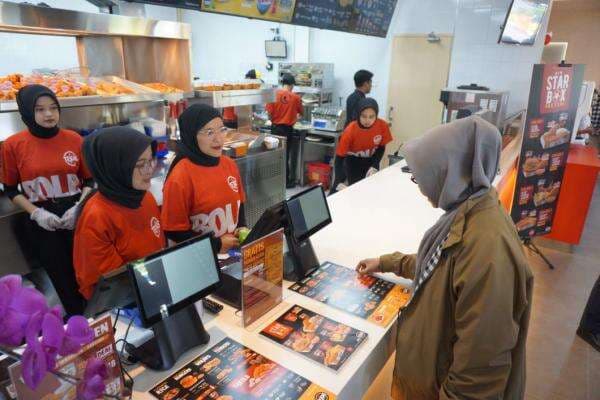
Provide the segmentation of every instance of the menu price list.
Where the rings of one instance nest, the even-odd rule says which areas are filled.
[[[382,37],[386,36],[396,4],[397,0],[297,0],[292,24],[301,25],[324,29],[331,29]]]
[[[156,398],[162,400],[188,399],[199,400],[207,399],[218,400],[247,400],[268,399],[291,400],[335,400],[335,395],[256,352],[229,338],[226,338],[149,391]]]
[[[327,318],[317,313],[297,305],[294,305],[277,319],[261,331],[262,335],[288,348],[333,370],[338,371],[347,360],[365,340],[368,337],[366,333],[346,325]]]
[[[325,262],[322,266],[300,282],[295,283],[289,289],[333,307],[365,319],[380,326],[386,326],[397,317],[399,311],[410,299],[411,293],[409,289],[373,276],[359,274],[353,270],[330,262]]]
[[[548,64],[534,66],[531,91],[519,166],[511,215],[515,223],[520,236],[526,238],[550,233],[566,165],[575,117],[583,73],[582,66],[561,66]]]

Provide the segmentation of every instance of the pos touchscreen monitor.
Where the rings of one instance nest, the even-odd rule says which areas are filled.
[[[321,186],[315,186],[290,198],[286,203],[286,211],[290,226],[290,230],[295,240],[299,242],[304,241],[321,229],[332,222],[331,216],[324,192]]]
[[[210,235],[206,235],[191,239],[135,262],[128,265],[142,319],[145,326],[149,327],[191,305],[215,290],[221,284],[221,276],[216,256],[212,248]]]

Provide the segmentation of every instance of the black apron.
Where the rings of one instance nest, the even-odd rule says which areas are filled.
[[[79,291],[79,286],[76,280],[73,264],[73,231],[60,229],[53,231],[48,231],[42,228],[25,213],[26,218],[25,227],[25,237],[19,242],[26,247],[25,252],[31,256],[30,265],[34,268],[43,268],[47,273],[68,315],[82,314],[86,304],[85,300]],[[41,207],[48,211],[60,217],[79,200],[80,195],[34,203],[37,207]]]

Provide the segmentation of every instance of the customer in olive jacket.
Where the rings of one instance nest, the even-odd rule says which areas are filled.
[[[422,136],[407,143],[403,148],[404,156],[421,191],[433,205],[447,211],[425,234],[416,255],[396,253],[360,262],[356,269],[361,273],[390,272],[413,280],[413,297],[400,314],[392,395],[394,399],[416,400],[459,399],[523,399],[525,386],[525,348],[531,305],[533,278],[513,223],[500,204],[492,183],[498,167],[501,143],[500,134],[495,127],[478,117],[469,117],[431,130]]]

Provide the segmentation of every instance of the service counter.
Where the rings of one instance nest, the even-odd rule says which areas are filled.
[[[204,313],[203,319],[205,327],[211,336],[209,344],[187,351],[172,370],[161,372],[150,371],[140,365],[128,370],[135,380],[133,399],[153,399],[147,391],[227,336],[280,364],[292,371],[337,394],[342,400],[384,398],[389,392],[389,380],[377,378],[384,374],[391,374],[392,363],[387,363],[395,350],[396,321],[384,328],[286,289],[283,295],[283,302],[247,329],[242,327],[240,314],[227,304],[217,317]],[[312,237],[312,242],[320,262],[331,261],[352,269],[360,259],[394,251],[416,252],[423,233],[441,216],[441,211],[433,208],[410,179],[410,175],[401,171],[401,164],[396,164],[328,198],[333,223]],[[260,331],[293,304],[297,304],[367,333],[368,337],[366,341],[336,373],[331,370],[282,347],[259,335]],[[133,328],[127,340],[134,343],[150,335],[149,331]],[[127,326],[125,320],[117,323],[117,339],[122,338]],[[381,274],[386,279],[405,284],[409,282],[389,274]],[[284,282],[286,288],[292,282]]]

